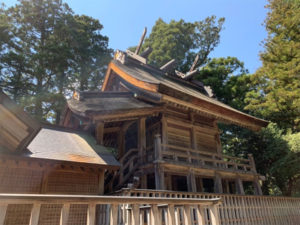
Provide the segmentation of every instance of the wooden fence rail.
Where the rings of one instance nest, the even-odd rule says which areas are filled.
[[[300,225],[300,198],[296,198],[279,196],[265,196],[243,195],[221,194],[198,193],[155,190],[131,189],[124,189],[115,194],[126,196],[134,196],[174,198],[187,199],[191,199],[195,198],[200,199],[210,199],[221,198],[223,203],[217,206],[219,221],[221,225]],[[209,218],[204,218],[203,224],[209,224]],[[202,210],[208,210],[205,206]]]
[[[202,199],[188,199],[156,197],[138,197],[116,196],[58,195],[15,194],[0,194],[0,225],[48,225],[52,224],[65,225],[119,225],[123,224],[142,225],[191,225],[189,224],[205,225],[205,218],[209,218],[209,225],[219,225],[219,219],[217,209],[217,205],[221,203],[220,198]]]

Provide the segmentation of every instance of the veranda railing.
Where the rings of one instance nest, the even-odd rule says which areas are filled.
[[[219,221],[217,209],[217,205],[221,203],[220,198],[208,199],[188,199],[155,197],[139,197],[117,196],[56,195],[22,194],[0,194],[0,225],[4,224],[9,225],[21,225],[56,224],[63,225],[72,224],[93,225],[108,224],[113,225],[126,224],[139,225],[143,224],[160,225],[166,224],[175,225],[205,224],[204,215],[204,207],[208,209],[210,219],[209,224],[214,225],[219,225]]]

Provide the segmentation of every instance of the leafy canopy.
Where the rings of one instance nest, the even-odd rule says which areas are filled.
[[[300,131],[300,42],[300,1],[293,1],[270,0],[268,7],[270,11],[267,16],[265,23],[266,28],[268,32],[268,37],[264,43],[265,51],[260,54],[263,65],[251,78],[254,89],[248,93],[246,100],[248,104],[246,109],[251,111],[279,124],[283,128],[291,128],[295,131]]]
[[[211,16],[202,21],[198,21],[193,23],[186,22],[182,19],[178,21],[172,20],[168,24],[161,19],[158,19],[153,27],[149,37],[145,39],[145,42],[142,49],[149,47],[153,49],[152,53],[149,56],[149,62],[154,65],[159,67],[171,60],[176,59],[179,67],[182,71],[186,71],[192,64],[196,54],[199,54],[199,62],[197,66],[204,64],[207,61],[209,53],[219,44],[220,38],[220,32],[223,26],[224,18],[221,18],[216,21],[216,16]]]

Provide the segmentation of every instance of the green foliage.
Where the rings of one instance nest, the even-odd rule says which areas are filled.
[[[192,64],[195,56],[199,53],[199,62],[197,66],[204,64],[207,61],[209,53],[219,44],[220,34],[224,22],[224,18],[220,18],[217,22],[215,16],[211,16],[202,21],[198,21],[193,23],[186,22],[182,19],[178,21],[172,20],[168,24],[161,19],[158,19],[153,27],[149,37],[145,39],[145,42],[142,49],[150,47],[154,50],[149,56],[149,62],[154,65],[159,67],[166,63],[174,58],[177,60],[178,66],[182,71],[186,71]]]
[[[245,105],[244,103],[245,93],[249,91],[250,87],[248,84],[250,80],[250,77],[247,73],[249,72],[244,68],[244,64],[235,57],[229,57],[225,58],[214,58],[208,61],[208,62],[199,72],[194,78],[200,81],[204,83],[203,84],[211,87],[217,99],[237,109],[242,109]]]
[[[18,4],[7,9],[3,7],[0,12],[0,28],[4,35],[1,35],[0,50],[1,87],[18,102],[24,105],[26,110],[35,116],[38,120],[46,120],[58,123],[61,112],[65,104],[65,97],[76,88],[83,90],[99,88],[107,64],[111,56],[111,51],[108,47],[108,38],[100,34],[102,27],[99,21],[87,16],[79,16],[74,14],[67,4],[63,4],[60,0],[19,0]]]
[[[300,23],[300,1],[293,1],[270,0],[268,7],[270,9],[265,23],[268,33],[268,37],[264,44],[265,50],[261,55],[263,66],[251,77],[252,83],[255,88],[247,94],[247,99],[248,104],[246,109],[265,118],[278,123],[283,128],[291,128],[295,131],[300,131],[300,75],[300,35],[299,31]]]

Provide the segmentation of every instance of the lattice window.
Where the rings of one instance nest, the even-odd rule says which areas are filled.
[[[38,225],[59,225],[60,221],[61,212],[62,206],[62,204],[44,204],[42,205],[41,205],[39,221]]]
[[[56,193],[77,194],[97,194],[98,192],[98,178],[97,174],[87,173],[64,172],[63,172],[54,172],[49,175],[48,179],[47,192],[50,193]]]
[[[5,193],[39,193],[40,191],[42,180],[42,175],[43,175],[42,171],[35,170],[23,168],[0,168],[0,192]]]
[[[5,218],[4,225],[28,225],[30,220],[31,210],[33,205],[31,204],[24,204],[20,205],[14,204],[10,204],[7,209]]]

